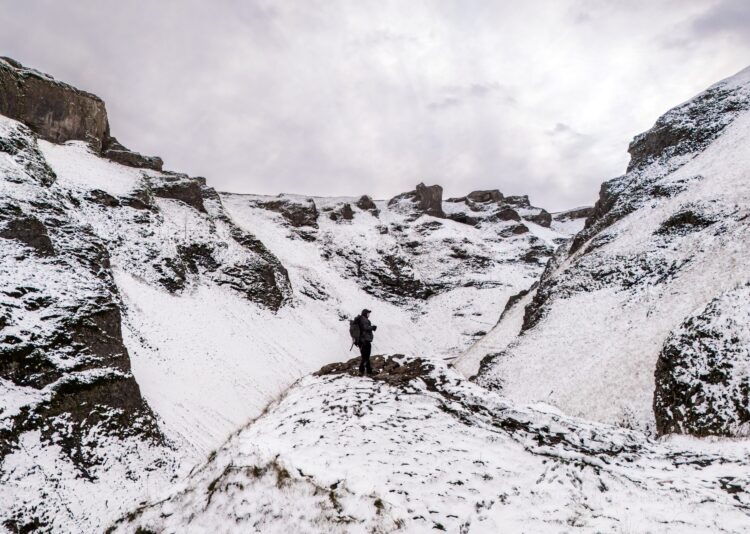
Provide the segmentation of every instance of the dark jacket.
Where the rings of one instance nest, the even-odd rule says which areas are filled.
[[[373,327],[369,319],[362,315],[358,315],[357,319],[360,329],[360,342],[372,342],[374,338],[373,331]]]

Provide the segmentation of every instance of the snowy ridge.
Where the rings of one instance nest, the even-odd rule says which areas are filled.
[[[652,442],[637,432],[571,418],[549,409],[513,405],[437,363],[399,357],[376,360],[375,368],[381,371],[373,380],[349,376],[357,363],[325,369],[317,376],[304,377],[262,417],[233,436],[169,495],[119,520],[113,532],[131,532],[137,528],[163,533],[234,532],[427,532],[559,532],[579,529],[589,532],[743,532],[747,524],[747,490],[750,479],[747,442],[727,443],[718,446],[693,440]]]

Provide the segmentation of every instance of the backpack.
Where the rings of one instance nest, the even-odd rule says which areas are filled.
[[[349,322],[349,332],[352,339],[353,344],[358,345],[360,340],[361,332],[359,317],[355,317],[354,319]]]

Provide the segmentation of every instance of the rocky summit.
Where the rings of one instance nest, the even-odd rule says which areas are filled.
[[[102,100],[7,58],[0,58],[0,427],[0,532],[461,532],[744,532],[750,519],[750,408],[750,322],[748,265],[750,69],[723,81],[664,115],[630,145],[631,162],[625,174],[602,184],[598,203],[551,214],[518,192],[487,188],[444,199],[441,185],[422,183],[387,200],[363,192],[351,197],[237,194],[215,190],[208,179],[165,169],[161,158],[132,152],[113,137]],[[375,325],[371,376],[361,376],[348,324],[365,307]]]

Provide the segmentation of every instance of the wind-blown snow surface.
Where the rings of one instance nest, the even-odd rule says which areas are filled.
[[[583,421],[540,407],[513,405],[442,366],[421,363],[420,376],[400,385],[387,384],[382,373],[375,381],[342,374],[304,377],[258,420],[236,434],[164,499],[139,508],[118,524],[116,532],[133,532],[137,527],[163,533],[304,532],[357,533],[390,531],[484,533],[507,532],[559,533],[580,529],[587,532],[658,532],[662,533],[745,532],[748,524],[749,446],[747,442],[713,444],[689,439],[650,441],[638,432]],[[415,366],[414,360],[396,358],[404,367]]]
[[[750,68],[665,115],[653,130],[637,138],[630,150],[634,157],[629,174],[605,184],[594,223],[573,241],[579,247],[569,254],[564,250],[552,262],[525,312],[523,303],[507,314],[508,322],[497,327],[484,353],[495,352],[480,372],[480,382],[500,389],[505,396],[518,402],[544,401],[555,405],[567,414],[654,430],[654,399],[656,363],[665,340],[687,317],[702,310],[712,299],[749,281],[750,249],[750,82]],[[470,351],[460,366],[471,375],[482,355]],[[693,393],[682,397],[687,402],[701,403],[699,382],[693,382]]]

